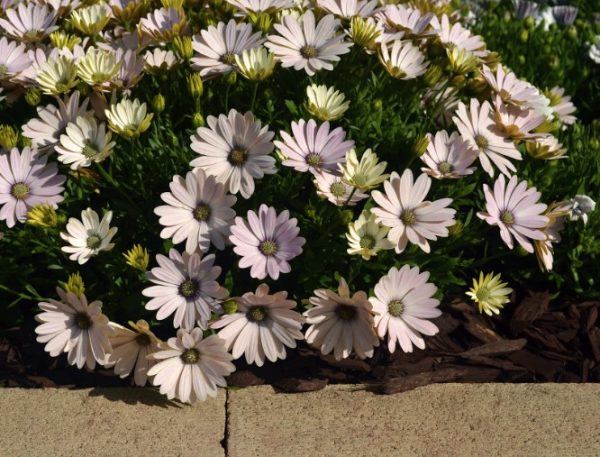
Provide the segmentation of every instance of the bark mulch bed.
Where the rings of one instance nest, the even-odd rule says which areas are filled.
[[[377,348],[373,358],[362,361],[355,358],[336,362],[332,356],[324,356],[302,343],[298,349],[289,351],[287,359],[276,363],[267,363],[261,369],[237,360],[238,370],[228,378],[228,385],[242,387],[269,383],[279,390],[287,392],[303,392],[321,389],[329,383],[365,384],[374,391],[388,394],[401,392],[432,383],[457,382],[600,382],[600,301],[550,303],[551,297],[548,292],[528,292],[518,303],[505,309],[499,318],[490,318],[478,314],[475,307],[457,299],[446,307],[443,315],[434,321],[440,329],[440,333],[434,337],[427,338],[427,350],[406,354],[399,350],[390,355],[385,344]],[[43,351],[43,346],[35,342],[34,323],[33,319],[23,328],[5,330],[0,338],[0,385],[11,387],[100,387],[129,385],[129,381],[119,379],[108,370],[100,369],[91,373],[68,366],[64,357],[52,358]]]

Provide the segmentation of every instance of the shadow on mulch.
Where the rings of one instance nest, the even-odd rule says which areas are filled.
[[[508,306],[499,317],[490,318],[479,314],[473,305],[457,300],[445,307],[443,315],[433,321],[441,330],[435,337],[427,337],[427,349],[405,354],[399,349],[391,355],[384,344],[376,349],[373,358],[365,360],[351,359],[337,361],[331,356],[325,356],[301,342],[296,350],[290,350],[286,360],[266,364],[262,367],[249,366],[240,360],[236,361],[237,371],[228,377],[228,385],[233,388],[267,384],[282,392],[304,392],[318,390],[329,384],[362,384],[372,391],[384,394],[396,393],[433,383],[458,382],[600,382],[600,328],[598,319],[600,301],[550,303],[550,294],[546,292],[530,292],[515,305]],[[114,376],[110,370],[98,369],[92,373],[66,365],[65,357],[51,358],[43,350],[43,345],[35,343],[34,322],[22,328],[9,330],[0,339],[0,384],[9,387],[129,387],[131,382]],[[130,401],[167,407],[180,405],[167,400],[155,391],[149,390],[132,397],[129,390],[127,400],[116,388],[113,393],[94,389],[89,395],[102,395],[114,401]]]

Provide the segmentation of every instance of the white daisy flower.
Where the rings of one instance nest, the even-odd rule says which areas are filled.
[[[176,55],[170,50],[164,50],[160,48],[155,48],[151,51],[147,51],[144,55],[145,67],[147,71],[154,73],[163,71],[167,71],[174,67],[178,62]]]
[[[48,59],[40,68],[37,74],[36,80],[44,94],[57,95],[69,92],[77,83],[77,69],[72,59],[67,56],[61,56]]]
[[[377,6],[378,2],[377,0],[317,0],[318,6],[327,12],[335,15],[341,18],[350,19],[355,16],[363,17],[367,17],[371,16]]]
[[[121,66],[121,61],[118,61],[115,53],[111,51],[97,48],[89,48],[84,57],[77,62],[76,66],[77,70],[77,74],[83,81],[99,90],[105,91],[109,91],[112,85],[110,84],[114,79],[118,73]]]
[[[16,9],[10,8],[5,11],[6,19],[0,18],[0,26],[5,33],[21,41],[33,43],[41,41],[50,33],[59,27],[55,25],[57,17],[55,13],[45,5],[32,2],[22,2],[17,5]]]
[[[381,43],[379,55],[380,60],[390,75],[395,78],[404,80],[413,79],[425,73],[427,67],[429,63],[425,58],[425,55],[414,45],[409,41],[395,40],[392,45],[390,50],[388,43]]]
[[[226,387],[225,377],[235,371],[235,366],[231,363],[232,357],[225,349],[223,340],[214,334],[204,339],[202,329],[196,328],[190,332],[180,329],[177,333],[177,337],[170,338],[166,344],[161,344],[161,350],[151,356],[158,362],[148,372],[148,376],[153,376],[152,383],[160,388],[160,392],[170,399],[176,398],[183,402],[193,403],[197,400],[205,400],[209,397],[217,397],[217,386]]]
[[[190,161],[190,166],[204,170],[209,175],[213,175],[219,183],[223,183],[230,193],[235,194],[239,192],[244,198],[248,198],[254,193],[255,187],[254,179],[261,179],[266,174],[272,174],[276,172],[275,164],[276,160],[270,154],[274,148],[273,139],[274,133],[268,130],[268,126],[262,126],[260,121],[256,120],[251,112],[242,114],[232,109],[227,116],[222,114],[218,117],[208,116],[207,121],[208,127],[199,127],[196,132],[191,138],[191,148],[201,156]]]
[[[240,55],[235,55],[235,61],[237,65],[237,71],[245,78],[252,81],[261,81],[269,77],[273,72],[275,65],[274,55],[265,48],[261,46],[256,48],[248,49],[244,50]]]
[[[86,35],[93,36],[99,34],[109,22],[111,17],[111,11],[106,3],[102,2],[74,10],[71,14],[70,22],[77,30]]]
[[[377,255],[380,250],[389,250],[394,248],[394,244],[387,239],[389,228],[376,222],[376,215],[372,213],[368,210],[364,210],[357,220],[348,225],[348,232],[346,236],[349,246],[347,252],[351,255],[361,255],[364,260],[368,261],[372,257]]]
[[[54,357],[66,352],[69,365],[75,365],[80,369],[85,366],[90,370],[94,369],[97,363],[104,364],[111,349],[109,338],[112,332],[108,324],[109,320],[101,311],[102,302],[94,301],[88,304],[85,295],[77,296],[71,292],[67,292],[60,288],[56,288],[61,301],[51,299],[47,302],[40,302],[38,306],[44,311],[36,315],[35,319],[40,323],[35,330],[38,342],[45,344],[44,350]]]
[[[110,155],[115,144],[111,139],[111,133],[106,131],[106,127],[104,123],[98,124],[94,117],[89,117],[79,116],[76,121],[68,124],[65,130],[65,134],[60,135],[60,143],[54,147],[58,154],[58,161],[70,166],[72,170],[84,167],[89,167],[94,162],[100,162],[106,159]]]
[[[236,201],[236,197],[226,193],[223,184],[217,182],[214,176],[205,174],[202,169],[198,168],[188,172],[185,178],[175,174],[170,185],[171,192],[162,193],[161,198],[167,205],[157,207],[154,211],[156,215],[160,216],[159,223],[165,227],[160,234],[163,239],[172,238],[174,245],[186,241],[186,250],[190,255],[198,249],[204,252],[208,250],[211,243],[219,249],[224,249],[226,240],[230,233],[229,228],[235,216],[235,212],[232,208]]]
[[[384,161],[380,162],[378,156],[369,148],[364,151],[359,161],[354,147],[346,155],[346,160],[344,164],[340,164],[339,168],[345,182],[352,186],[364,191],[374,189],[387,179],[391,175],[384,173],[388,163]]]
[[[149,128],[151,122],[153,117],[153,113],[147,113],[147,108],[146,103],[142,103],[137,99],[132,101],[128,99],[124,99],[115,104],[111,104],[109,109],[104,111],[110,129],[116,133],[127,138],[134,138],[138,137]]]
[[[24,44],[19,44],[13,41],[9,41],[5,36],[0,39],[0,80],[9,79],[14,77],[29,67],[31,63]]]
[[[296,306],[296,302],[287,298],[287,292],[282,291],[269,295],[269,287],[265,284],[260,284],[255,292],[249,292],[240,297],[234,298],[238,308],[236,313],[222,315],[210,328],[219,329],[218,336],[225,340],[226,350],[231,351],[234,359],[238,359],[245,354],[246,363],[262,366],[267,358],[271,362],[286,358],[286,347],[296,348],[296,340],[304,339],[301,329],[304,320],[301,314],[293,310]]]
[[[81,212],[81,221],[75,218],[69,218],[66,228],[67,232],[60,232],[61,238],[70,244],[62,247],[62,251],[70,253],[70,260],[76,261],[80,264],[84,264],[92,257],[103,251],[109,251],[115,246],[111,241],[118,229],[115,227],[109,227],[113,215],[112,211],[106,212],[100,222],[97,212],[89,208]]]
[[[310,113],[318,119],[322,121],[331,121],[336,120],[342,117],[349,107],[351,101],[345,101],[345,95],[333,87],[328,87],[325,85],[319,85],[313,84],[306,87],[307,101],[307,108]]]
[[[477,158],[477,154],[461,137],[456,131],[449,136],[445,130],[439,130],[435,135],[427,134],[428,144],[426,152],[419,157],[426,166],[420,170],[437,179],[457,179],[472,174],[476,168],[471,166]]]

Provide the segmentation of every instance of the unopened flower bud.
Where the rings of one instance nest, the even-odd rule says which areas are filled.
[[[182,58],[186,60],[190,60],[193,55],[192,38],[188,36],[176,36],[173,40],[173,44],[178,55]]]
[[[0,127],[0,147],[6,151],[8,151],[17,146],[19,138],[19,133],[12,126],[1,124]]]
[[[25,99],[27,103],[31,106],[38,106],[41,101],[41,91],[34,87],[30,87],[25,93]]]
[[[431,87],[437,84],[443,76],[443,72],[441,68],[437,65],[430,65],[424,75],[424,80],[427,85]]]
[[[195,129],[196,128],[203,127],[205,124],[205,120],[202,114],[198,112],[195,112],[193,116],[192,123]]]
[[[226,82],[231,85],[233,85],[236,83],[237,79],[237,74],[235,71],[231,71],[225,78]]]
[[[159,93],[159,94],[155,95],[153,99],[152,100],[152,104],[153,110],[157,113],[164,111],[165,107],[165,99],[163,95]]]
[[[424,154],[429,144],[429,139],[425,136],[421,136],[423,137],[418,138],[414,145],[413,146],[413,151],[416,155],[420,156]]]
[[[203,84],[202,79],[198,73],[194,73],[187,78],[188,88],[191,95],[195,98],[200,98],[203,93]]]
[[[238,310],[238,306],[237,302],[233,299],[230,299],[223,303],[223,309],[226,315],[227,314],[233,314],[237,312]]]

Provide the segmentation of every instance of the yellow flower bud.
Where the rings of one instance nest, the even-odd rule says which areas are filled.
[[[68,281],[65,285],[65,290],[74,294],[78,297],[84,295],[85,291],[85,286],[82,278],[79,272],[77,272],[69,276]]]

